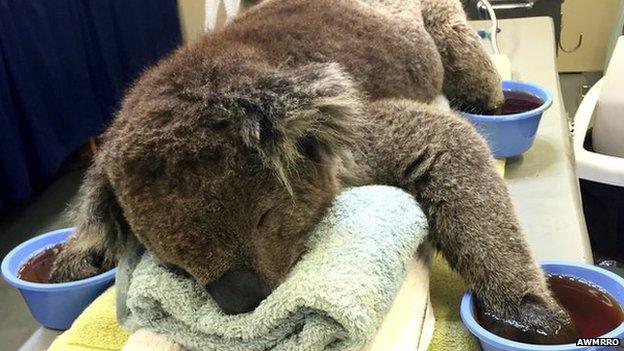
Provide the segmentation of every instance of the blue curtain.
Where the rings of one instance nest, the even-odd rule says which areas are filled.
[[[179,45],[181,40],[176,0],[0,0],[0,209],[25,198],[57,173],[62,163],[77,147],[102,131],[110,120],[126,87],[146,67]]]

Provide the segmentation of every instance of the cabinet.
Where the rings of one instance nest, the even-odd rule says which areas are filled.
[[[622,32],[621,16],[624,10],[624,0],[565,0],[562,9],[561,45],[565,48],[573,48],[577,45],[579,37],[582,32],[583,40],[578,49],[570,53],[559,50],[558,59],[558,67],[560,72],[572,72],[603,71],[608,53],[612,51],[613,36]]]

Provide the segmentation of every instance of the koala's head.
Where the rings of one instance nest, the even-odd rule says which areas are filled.
[[[358,139],[357,125],[360,112],[357,92],[351,79],[336,64],[312,64],[297,68],[271,68],[237,60],[237,56],[203,66],[174,57],[146,74],[128,93],[116,120],[107,133],[102,158],[115,195],[132,232],[149,251],[159,259],[183,269],[215,295],[231,295],[228,289],[219,286],[218,282],[228,282],[251,294],[264,295],[282,281],[305,249],[307,234],[318,221],[339,190],[338,166],[342,153]]]

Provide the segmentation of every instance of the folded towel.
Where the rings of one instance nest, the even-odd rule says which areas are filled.
[[[436,321],[432,340],[428,349],[430,351],[479,351],[479,346],[476,340],[463,325],[459,316],[459,302],[465,288],[460,277],[448,267],[447,263],[440,255],[432,261],[431,274],[431,300]],[[123,331],[115,319],[114,286],[96,300],[83,312],[70,329],[57,338],[50,347],[48,351],[95,351],[102,350],[119,351],[128,339],[128,335]],[[417,340],[418,330],[412,326],[417,323],[408,316],[406,320],[393,319],[390,312],[384,321],[381,330],[375,337],[373,349],[386,350],[390,349],[413,350],[421,350],[422,345],[429,342],[428,332],[421,330],[421,339]],[[419,299],[420,293],[426,284],[418,279],[428,279],[428,273],[422,271],[422,259],[415,259],[412,263],[412,268],[402,286],[405,296],[401,296],[401,290],[393,303],[393,310],[410,313],[415,309],[404,306],[412,303],[414,298]],[[432,320],[424,319],[424,328],[430,328]],[[146,350],[146,346],[135,349]],[[392,323],[392,325],[383,326],[387,323]],[[383,333],[384,326],[388,331]],[[409,295],[409,289],[414,290]]]
[[[426,219],[413,198],[401,190],[384,186],[368,186],[348,190],[339,195],[328,212],[310,236],[307,252],[282,284],[253,312],[236,316],[224,315],[205,290],[190,278],[178,275],[162,266],[148,252],[144,255],[132,273],[125,301],[131,315],[122,322],[132,330],[147,328],[164,335],[191,349],[212,350],[360,350],[370,343],[389,309],[404,278],[408,267],[427,231]]]
[[[115,288],[111,287],[102,294],[75,320],[70,329],[65,332],[55,339],[47,351],[81,351],[104,350],[116,351],[120,350],[128,338],[128,334],[116,323],[115,302]]]

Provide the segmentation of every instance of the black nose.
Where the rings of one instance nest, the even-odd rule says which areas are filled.
[[[238,314],[252,311],[269,295],[270,291],[269,287],[259,275],[250,269],[240,268],[228,270],[225,274],[215,281],[207,285],[206,289],[212,296],[216,302],[221,308],[225,314]]]

